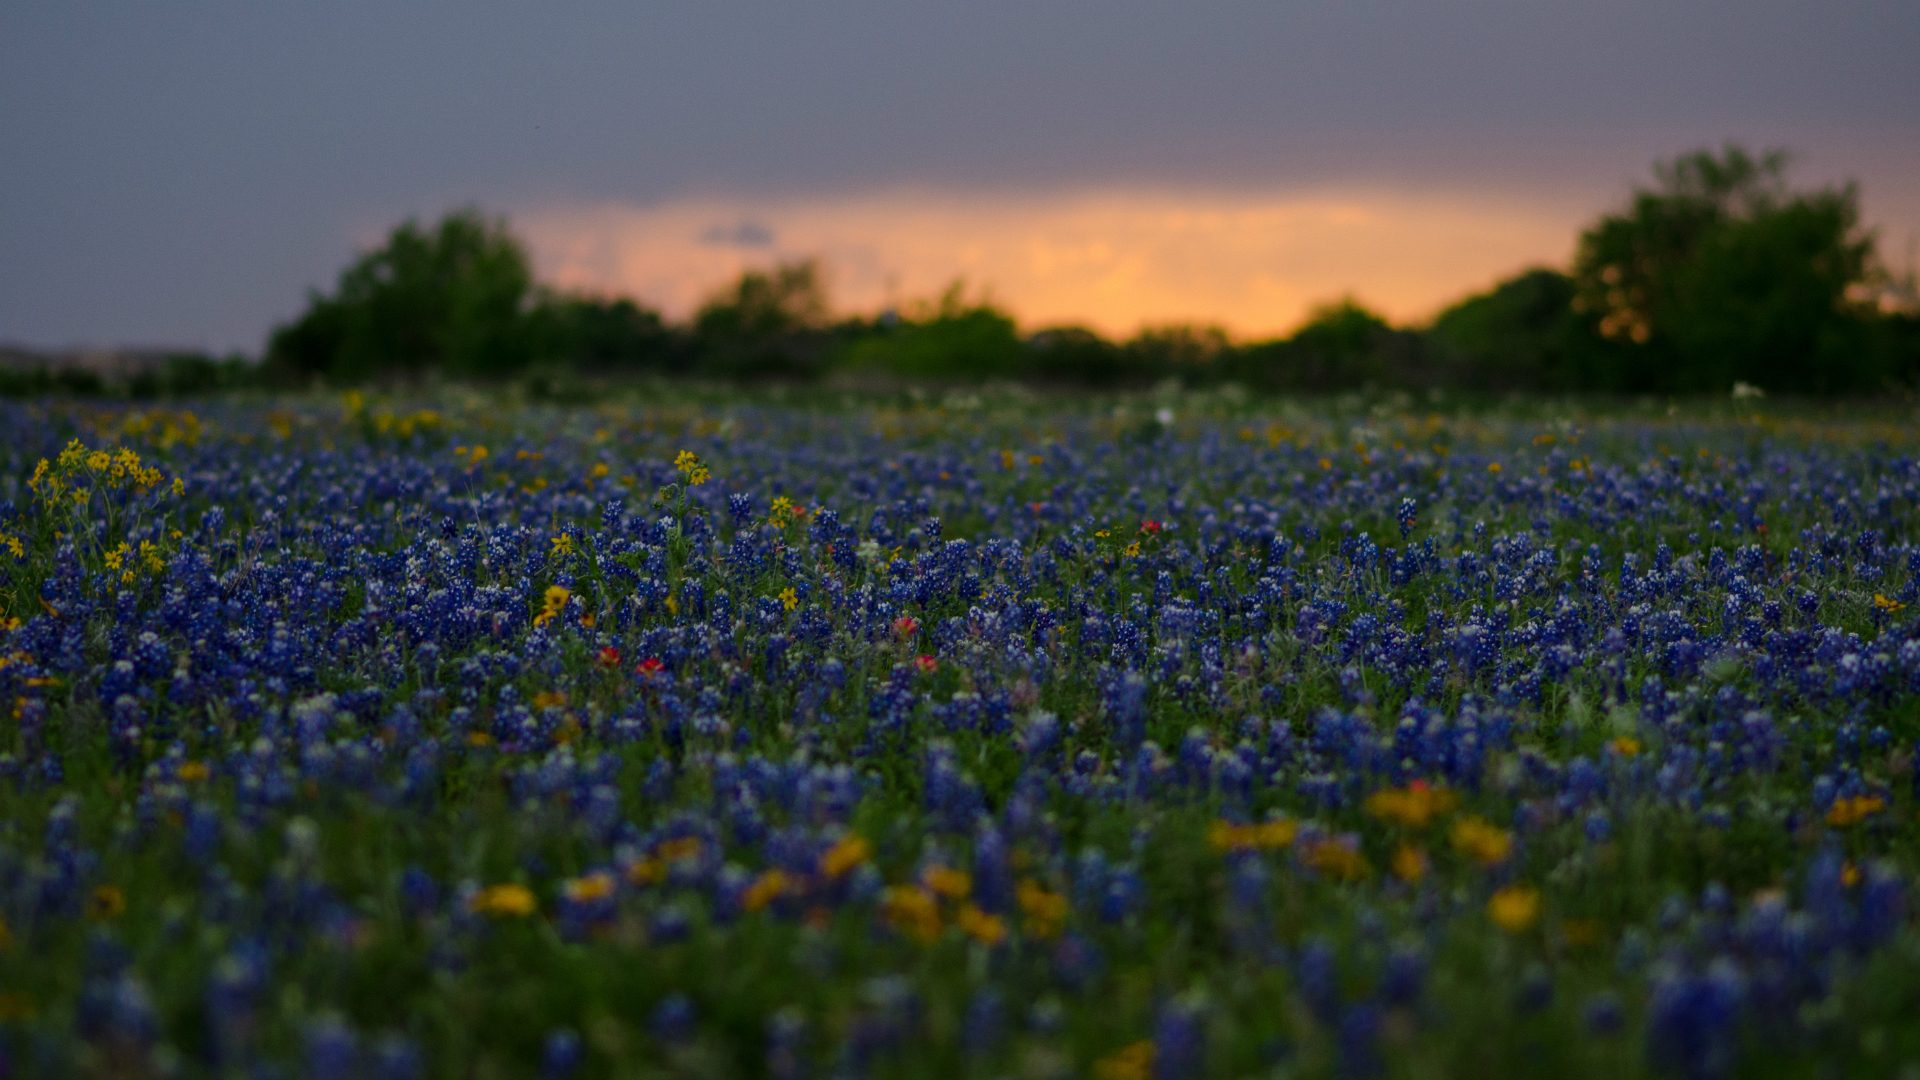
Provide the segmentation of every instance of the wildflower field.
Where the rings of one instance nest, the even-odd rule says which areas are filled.
[[[1476,410],[1184,400],[639,398],[565,409],[471,398],[385,402],[352,396],[164,407],[49,401],[0,405],[0,1075],[332,1077],[807,1076],[1891,1076],[1920,1069],[1920,797],[1920,425],[1910,411],[1852,415],[1741,405]]]

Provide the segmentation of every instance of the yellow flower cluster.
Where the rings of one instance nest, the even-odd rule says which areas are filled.
[[[710,470],[692,451],[682,450],[675,457],[674,465],[683,478],[687,486],[691,487],[703,484],[712,477]]]
[[[27,484],[40,502],[49,508],[68,505],[86,505],[95,490],[129,490],[139,495],[160,485],[167,479],[159,469],[144,463],[137,452],[129,448],[91,449],[76,439],[71,441],[53,461],[41,458]],[[171,486],[176,497],[184,493],[184,482],[176,477]]]
[[[984,910],[971,900],[973,883],[970,875],[958,869],[936,865],[924,870],[917,885],[898,885],[887,888],[881,900],[880,913],[894,929],[927,945],[937,940],[948,924],[980,944],[997,947],[1011,932],[1005,917]],[[1057,934],[1065,915],[1065,900],[1033,883],[1024,881],[1018,891],[1022,909],[1027,915],[1027,932],[1042,939]],[[942,901],[951,905],[951,922],[942,919]]]
[[[443,423],[443,417],[435,410],[423,408],[400,416],[382,408],[373,415],[372,420],[375,431],[380,435],[393,435],[404,439],[412,436],[417,432],[437,429]]]
[[[154,409],[128,414],[121,423],[121,432],[124,437],[149,440],[164,449],[183,444],[189,446],[197,445],[205,431],[205,426],[193,411],[182,410]]]

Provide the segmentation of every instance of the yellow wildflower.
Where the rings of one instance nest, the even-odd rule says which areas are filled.
[[[94,889],[89,896],[86,908],[86,917],[95,922],[109,921],[119,917],[125,911],[127,904],[124,894],[117,886],[103,885]]]
[[[1250,824],[1238,824],[1218,820],[1209,827],[1207,839],[1210,847],[1222,852],[1278,849],[1289,846],[1297,834],[1298,824],[1288,819],[1277,818],[1265,822]]]
[[[1391,861],[1391,869],[1395,876],[1408,884],[1416,883],[1424,877],[1428,868],[1428,859],[1422,851],[1410,845],[1402,844],[1394,851]]]
[[[1068,902],[1065,896],[1051,891],[1033,880],[1021,880],[1016,889],[1016,899],[1023,915],[1023,924],[1027,935],[1046,940],[1058,934],[1068,914]]]
[[[1826,819],[1828,824],[1836,828],[1847,828],[1885,809],[1885,800],[1878,796],[1870,795],[1862,795],[1837,799],[1830,808]]]
[[[572,595],[570,590],[556,583],[545,590],[542,610],[534,619],[534,626],[542,626],[560,616],[564,611]]]
[[[778,594],[778,598],[784,609],[788,611],[794,611],[799,605],[799,600],[796,590],[792,587],[787,587]]]
[[[1095,1062],[1093,1072],[1097,1080],[1149,1080],[1153,1075],[1153,1065],[1156,1054],[1155,1044],[1149,1040],[1143,1040],[1128,1045],[1110,1055]]]
[[[526,917],[536,912],[538,905],[535,897],[531,890],[522,885],[509,883],[489,886],[478,891],[469,900],[469,910],[475,913],[498,917]]]
[[[941,927],[939,912],[934,898],[923,890],[909,886],[894,886],[887,889],[882,898],[881,909],[888,922],[896,929],[925,942],[930,942],[938,937]]]
[[[710,471],[697,455],[687,450],[681,450],[676,456],[674,465],[689,487],[703,485],[711,476]]]
[[[1457,796],[1448,789],[1432,787],[1423,783],[1413,783],[1404,788],[1383,789],[1370,794],[1365,802],[1365,809],[1373,817],[1410,828],[1422,828],[1437,816],[1451,810],[1457,804]]]
[[[702,841],[697,837],[688,836],[674,838],[661,842],[656,849],[656,854],[665,861],[672,862],[695,858],[702,852]]]
[[[990,946],[997,945],[1006,938],[1007,932],[1005,921],[998,916],[986,912],[969,902],[961,907],[955,917],[955,923],[962,931],[979,942]]]
[[[745,890],[742,897],[742,907],[749,912],[756,912],[763,909],[780,896],[795,888],[797,884],[788,874],[778,869],[770,869],[758,876]]]
[[[972,882],[969,874],[960,870],[937,865],[928,868],[921,874],[921,879],[926,888],[939,895],[948,899],[960,899],[970,895]]]
[[[1519,933],[1531,927],[1539,918],[1541,903],[1539,891],[1531,886],[1517,885],[1505,887],[1495,892],[1488,902],[1486,910],[1489,917],[1500,928],[1510,933]]]
[[[599,871],[568,880],[563,887],[563,892],[567,899],[575,903],[582,904],[598,901],[612,895],[615,890],[615,881],[611,875],[603,871]]]
[[[1371,869],[1364,856],[1356,847],[1328,837],[1315,843],[1304,853],[1304,860],[1308,866],[1333,879],[1344,881],[1356,881],[1365,878]]]
[[[871,855],[871,846],[867,840],[857,835],[850,835],[839,841],[822,856],[820,864],[820,873],[828,879],[840,878],[868,860]]]
[[[1511,851],[1512,841],[1511,834],[1476,816],[1467,816],[1456,822],[1451,832],[1451,839],[1455,848],[1481,864],[1491,866],[1505,861]]]

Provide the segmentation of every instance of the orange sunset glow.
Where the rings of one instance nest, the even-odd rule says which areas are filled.
[[[1031,327],[1078,323],[1114,335],[1169,322],[1215,323],[1244,338],[1288,332],[1316,305],[1349,294],[1398,321],[1420,321],[1468,292],[1533,263],[1562,263],[1589,207],[1391,193],[1208,194],[1156,191],[1088,191],[1027,196],[905,191],[782,201],[700,198],[644,206],[613,204],[527,209],[514,213],[544,280],[556,286],[609,295],[627,295],[681,317],[744,269],[814,255],[822,260],[838,310],[861,313],[928,299],[959,279],[971,297],[986,294]]]

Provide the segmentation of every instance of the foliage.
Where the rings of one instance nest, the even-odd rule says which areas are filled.
[[[853,371],[880,372],[896,377],[961,381],[988,378],[1021,378],[1031,374],[1013,318],[986,299],[968,300],[963,283],[955,282],[933,303],[912,307],[889,326],[859,337],[847,349],[843,363]]]
[[[1289,338],[1251,344],[1238,350],[1223,367],[1231,375],[1257,387],[1274,390],[1321,391],[1362,388],[1399,388],[1431,386],[1439,380],[1426,358],[1426,345],[1418,334],[1394,328],[1387,320],[1350,297],[1317,307],[1299,329]]]
[[[1851,185],[1796,192],[1786,185],[1786,152],[1774,150],[1755,157],[1735,145],[1716,154],[1701,150],[1656,167],[1657,187],[1637,189],[1627,210],[1604,217],[1582,234],[1573,270],[1576,304],[1601,337],[1620,346],[1614,378],[1619,388],[1717,392],[1742,380],[1785,392],[1870,388],[1891,373],[1873,369],[1860,330],[1867,313],[1856,309],[1856,295],[1874,269],[1872,238],[1860,229],[1857,190]]]
[[[339,383],[437,374],[476,379],[496,378],[522,371],[535,357],[529,314],[533,299],[533,277],[526,251],[504,222],[471,209],[451,213],[430,229],[410,219],[392,230],[381,247],[364,254],[341,273],[333,295],[312,294],[306,314],[272,333],[265,362],[275,371],[295,380],[322,376]]]
[[[603,298],[560,294],[545,297],[535,310],[535,337],[540,343],[540,359],[595,375],[670,374],[686,372],[694,359],[686,332],[667,323],[657,311],[648,309],[627,298]]]
[[[1533,268],[1501,282],[1488,291],[1462,300],[1437,315],[1428,332],[1453,385],[1485,391],[1561,391],[1603,388],[1602,354],[1609,348],[1574,310],[1575,288],[1571,277],[1550,268]]]
[[[472,382],[516,378],[535,400],[586,403],[621,378],[679,376],[738,381],[851,376],[854,380],[946,383],[1011,380],[1093,387],[1232,384],[1274,393],[1449,389],[1482,393],[1727,394],[1738,383],[1784,393],[1865,395],[1920,385],[1920,298],[1880,264],[1852,184],[1801,192],[1787,185],[1785,153],[1754,155],[1732,145],[1656,166],[1656,182],[1584,231],[1571,272],[1534,267],[1445,309],[1424,329],[1396,326],[1351,296],[1320,306],[1290,336],[1238,342],[1216,327],[1192,324],[1153,325],[1120,342],[1074,325],[1023,333],[1009,312],[957,285],[897,316],[836,318],[816,259],[748,269],[677,325],[632,300],[535,290],[525,250],[503,222],[470,210],[450,214],[431,230],[407,221],[343,272],[332,295],[314,293],[305,314],[274,331],[258,374],[226,363],[182,362],[133,375],[0,370],[0,395],[121,392],[141,397],[202,392],[264,382],[356,384],[446,376]]]
[[[823,359],[830,313],[823,272],[817,260],[783,263],[769,270],[747,270],[733,285],[710,298],[696,314],[692,326],[709,373],[724,376],[788,376],[816,374]]]

